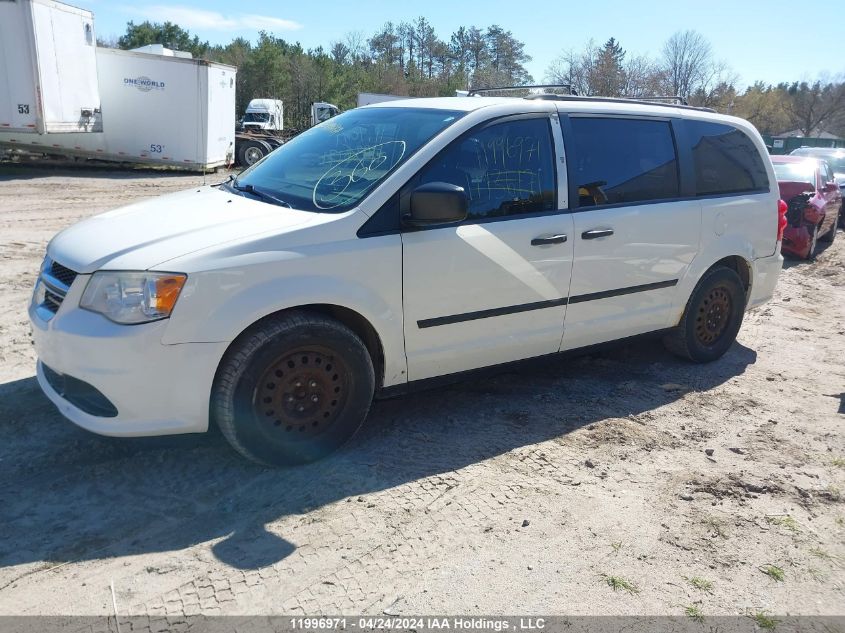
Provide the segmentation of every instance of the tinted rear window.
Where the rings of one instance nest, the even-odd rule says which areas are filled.
[[[739,129],[720,123],[686,120],[687,136],[691,142],[697,195],[725,194],[767,190],[769,186],[767,172],[759,152],[749,137]]]
[[[570,176],[578,186],[579,207],[584,207],[675,198],[679,196],[679,182],[676,152],[670,124],[664,121],[614,118],[596,118],[572,117],[572,124],[575,160],[570,166]]]

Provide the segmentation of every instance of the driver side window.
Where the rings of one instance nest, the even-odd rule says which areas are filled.
[[[469,200],[467,221],[471,222],[486,218],[508,216],[552,210],[556,209],[556,186],[550,124],[547,117],[518,119],[494,123],[462,136],[438,154],[419,174],[416,186],[434,182],[443,182],[463,187]]]

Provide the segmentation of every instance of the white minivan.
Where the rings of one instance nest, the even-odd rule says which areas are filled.
[[[201,432],[216,423],[230,443],[246,457],[267,464],[301,463],[319,458],[346,442],[363,423],[373,400],[475,370],[659,331],[671,351],[698,363],[716,360],[733,344],[745,312],[771,298],[781,266],[782,207],[772,167],[759,133],[746,121],[695,108],[646,102],[544,95],[536,98],[459,97],[394,101],[352,110],[303,133],[229,181],[133,204],[84,221],[60,233],[50,242],[30,307],[39,385],[67,418],[90,431],[115,437]]]

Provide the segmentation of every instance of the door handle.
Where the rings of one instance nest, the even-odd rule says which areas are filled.
[[[589,240],[613,235],[614,231],[611,229],[591,229],[593,230],[584,231],[581,235],[582,239]]]
[[[563,234],[556,234],[554,235],[542,236],[535,238],[531,240],[531,245],[535,246],[551,244],[558,244],[563,243],[567,241],[567,235]]]

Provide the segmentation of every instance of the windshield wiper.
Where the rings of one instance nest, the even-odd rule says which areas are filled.
[[[233,178],[231,184],[228,185],[237,191],[250,194],[272,203],[292,209],[292,205],[286,201],[267,192],[256,188],[251,184],[240,185],[235,177]]]
[[[226,180],[210,185],[212,187],[221,187],[235,180],[235,176],[233,175],[229,175],[226,179]]]

